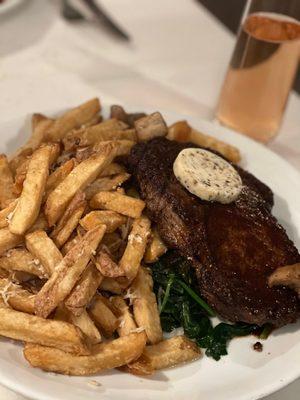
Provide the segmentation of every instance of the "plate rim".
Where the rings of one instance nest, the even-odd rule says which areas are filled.
[[[247,142],[261,151],[266,152],[275,160],[279,162],[292,172],[300,182],[300,172],[290,163],[272,150],[262,144],[231,129],[208,120],[197,116],[186,115],[167,110],[160,110],[163,116],[165,115],[166,119],[185,119],[191,122],[193,126],[204,125],[208,130],[208,134],[217,137],[217,132],[215,135],[210,131],[214,130],[229,134],[229,143],[233,144],[235,138],[236,138],[247,146]],[[262,387],[251,391],[252,392],[239,397],[239,400],[257,400],[276,392],[293,382],[300,377],[300,365],[298,370],[293,373],[289,373],[288,377],[283,379],[283,381],[279,380],[275,382],[269,383]],[[34,389],[34,386],[25,386],[17,381],[13,381],[3,374],[0,368],[0,384],[13,391],[34,400],[53,400],[58,398],[48,394]],[[17,116],[16,118],[0,122],[0,125],[13,124],[17,126],[23,121],[23,124],[31,113],[26,113],[28,114]],[[63,108],[59,111],[51,110],[53,111],[46,110],[47,115],[56,115],[64,112],[65,108]],[[105,115],[108,109],[108,104],[102,102],[102,111]],[[132,110],[140,108],[125,104],[125,106],[128,110]],[[153,112],[153,108],[145,107],[145,112]],[[242,154],[244,149],[240,149]],[[18,2],[23,0],[17,0]]]

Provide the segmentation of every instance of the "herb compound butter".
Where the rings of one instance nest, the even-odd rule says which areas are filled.
[[[191,193],[203,200],[210,201],[216,201],[225,204],[235,201],[242,189],[242,181],[237,171],[226,161],[212,152],[196,148],[188,148],[181,151],[178,155],[173,165],[173,170],[176,177],[183,186]]]

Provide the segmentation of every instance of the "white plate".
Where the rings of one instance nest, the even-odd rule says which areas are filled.
[[[2,4],[0,4],[0,14],[2,14],[14,8],[23,2],[25,0],[7,0]]]
[[[40,400],[84,400],[99,398],[103,400],[139,400],[143,399],[160,400],[170,399],[179,400],[187,399],[192,400],[206,399],[215,400],[254,400],[269,394],[281,388],[300,376],[300,322],[277,330],[264,344],[264,349],[262,353],[255,352],[251,346],[258,340],[254,337],[239,338],[232,341],[229,347],[229,355],[216,362],[206,357],[196,362],[161,372],[150,378],[137,377],[115,371],[111,371],[92,377],[69,377],[46,373],[30,367],[23,358],[20,345],[4,339],[0,342],[0,383],[30,398]],[[199,119],[187,118],[191,124],[200,130],[236,145],[242,150],[243,166],[269,185],[275,193],[275,202],[274,213],[300,249],[300,202],[296,199],[300,192],[300,174],[281,158],[263,146],[225,128]],[[1,125],[1,153],[13,150],[23,142],[28,134],[28,121],[24,127],[24,119],[21,118]],[[165,117],[169,123],[186,117],[165,113]],[[92,379],[98,381],[102,386],[93,386],[88,383]]]

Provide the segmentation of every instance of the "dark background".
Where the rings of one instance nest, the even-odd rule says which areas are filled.
[[[228,28],[233,32],[236,33],[238,28],[239,24],[246,1],[247,0],[198,0],[199,2]],[[295,82],[294,89],[300,94],[300,72],[298,71],[297,77]],[[287,1],[283,0],[281,1]]]

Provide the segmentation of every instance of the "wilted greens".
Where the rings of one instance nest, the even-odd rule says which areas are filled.
[[[215,315],[214,311],[210,307],[197,293],[194,283],[196,280],[194,276],[194,271],[189,262],[174,251],[169,251],[151,267],[154,284],[154,290],[156,294],[158,302],[162,327],[165,332],[171,332],[174,328],[183,327],[185,335],[196,342],[202,348],[206,348],[206,355],[218,361],[222,356],[227,354],[227,346],[229,341],[236,336],[244,336],[257,331],[259,328],[255,325],[239,323],[233,325],[221,322],[213,328],[210,318]]]

